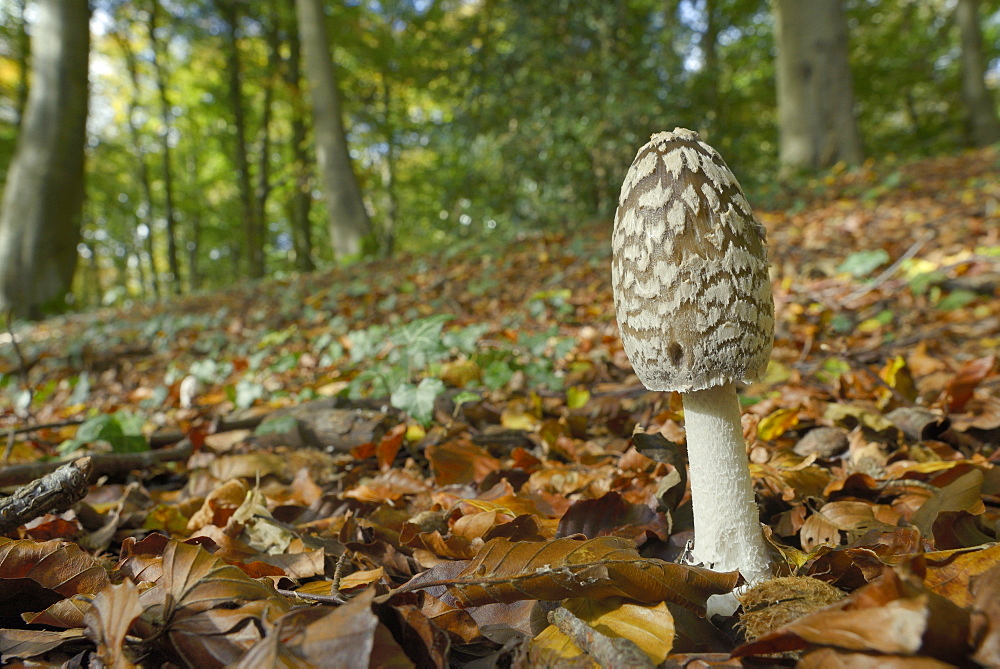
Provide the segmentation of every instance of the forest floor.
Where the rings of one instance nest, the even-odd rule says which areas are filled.
[[[683,416],[677,395],[647,392],[633,375],[617,334],[610,285],[610,221],[591,222],[557,233],[526,234],[511,244],[458,244],[438,256],[408,256],[138,306],[55,318],[0,334],[0,485],[8,492],[31,483],[53,487],[0,505],[0,662],[53,664],[94,654],[107,665],[274,666],[282,662],[329,666],[543,666],[874,663],[880,666],[1000,665],[1000,367],[1000,156],[994,149],[831,174],[788,193],[786,209],[758,212],[768,230],[776,311],[775,346],[766,379],[743,390],[743,422],[765,532],[785,573],[804,578],[776,582],[736,619],[704,619],[706,597],[733,588],[736,576],[675,564],[693,534],[684,470]],[[56,458],[75,463],[43,478]]]

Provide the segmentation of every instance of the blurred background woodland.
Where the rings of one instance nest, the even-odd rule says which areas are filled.
[[[1000,139],[1000,3],[996,0],[657,0],[527,2],[507,0],[0,0],[0,178],[6,183],[0,215],[0,310],[33,317],[68,304],[74,309],[199,291],[357,258],[441,249],[470,249],[538,228],[572,231],[588,221],[611,220],[623,176],[639,146],[654,132],[682,126],[697,130],[724,155],[757,207],[780,206],[799,174],[991,144]]]

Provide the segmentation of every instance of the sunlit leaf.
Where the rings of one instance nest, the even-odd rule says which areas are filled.
[[[601,598],[622,597],[645,603],[670,601],[703,613],[708,595],[730,592],[738,580],[737,572],[722,573],[640,557],[631,541],[616,537],[603,537],[582,542],[569,538],[543,542],[511,542],[505,539],[494,539],[485,545],[474,560],[455,578],[441,583],[466,607],[525,599],[559,600],[571,597]],[[426,587],[431,584],[418,580],[408,587]]]

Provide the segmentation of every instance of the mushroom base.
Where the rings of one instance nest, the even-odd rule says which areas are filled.
[[[730,383],[717,387],[683,394],[695,535],[692,560],[718,571],[739,570],[749,583],[770,579],[771,571],[767,546],[762,533],[750,475],[749,464],[740,421],[740,407],[734,384]]]

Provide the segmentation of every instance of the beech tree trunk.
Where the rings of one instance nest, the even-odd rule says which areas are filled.
[[[305,70],[311,93],[317,161],[330,215],[329,228],[335,255],[338,259],[358,256],[366,251],[372,237],[372,228],[351,163],[343,123],[339,95],[326,27],[326,20],[321,0],[296,0],[300,35],[305,57]]]
[[[777,0],[775,5],[777,94],[780,141],[780,162],[787,168],[822,168],[839,162],[858,163],[863,159],[863,149],[854,111],[853,83],[848,58],[848,33],[841,0]]]
[[[242,90],[242,65],[239,50],[238,28],[239,16],[238,4],[234,0],[223,0],[219,5],[227,24],[227,59],[229,100],[236,132],[236,163],[241,205],[244,222],[244,234],[243,247],[246,251],[250,278],[262,278],[265,273],[265,261],[263,247],[263,223],[257,219],[249,156],[246,110]]]
[[[311,271],[315,269],[310,213],[312,205],[312,161],[307,152],[306,102],[302,90],[301,55],[301,42],[298,30],[295,5],[291,3],[288,44],[288,57],[284,70],[291,100],[291,153],[295,186],[286,206],[289,214],[295,255],[295,267],[301,271]]]
[[[956,19],[960,31],[962,59],[961,63],[962,91],[967,113],[967,132],[969,143],[978,146],[985,146],[1000,140],[1000,126],[994,102],[984,80],[985,64],[982,37],[979,21],[979,0],[959,0],[956,9]]]
[[[156,261],[154,242],[154,202],[150,171],[139,127],[135,121],[140,108],[140,99],[141,89],[138,70],[138,62],[129,38],[124,32],[133,29],[133,24],[128,23],[122,26],[122,31],[115,31],[112,36],[122,49],[131,84],[131,96],[128,103],[127,120],[137,164],[139,182],[142,188],[143,199],[136,211],[135,240],[139,274],[145,290],[145,274],[142,249],[144,245],[148,260],[150,277],[148,284],[156,298],[160,298],[159,273]],[[144,225],[146,229],[145,237],[140,234],[140,225]]]
[[[0,214],[0,311],[11,309],[19,315],[37,316],[46,303],[63,298],[70,287],[77,263],[84,192],[84,151],[88,105],[89,9],[87,0],[40,0],[35,4],[37,18],[32,33],[31,81],[15,153],[8,173]]]
[[[171,275],[172,293],[180,295],[181,289],[176,217],[174,199],[172,152],[169,138],[171,133],[172,121],[171,105],[169,101],[165,76],[160,58],[162,48],[157,37],[157,27],[160,8],[160,0],[153,0],[147,25],[150,42],[152,46],[152,60],[159,100],[161,120],[160,141],[161,145],[164,195],[164,214],[165,218],[168,250],[168,265]]]

